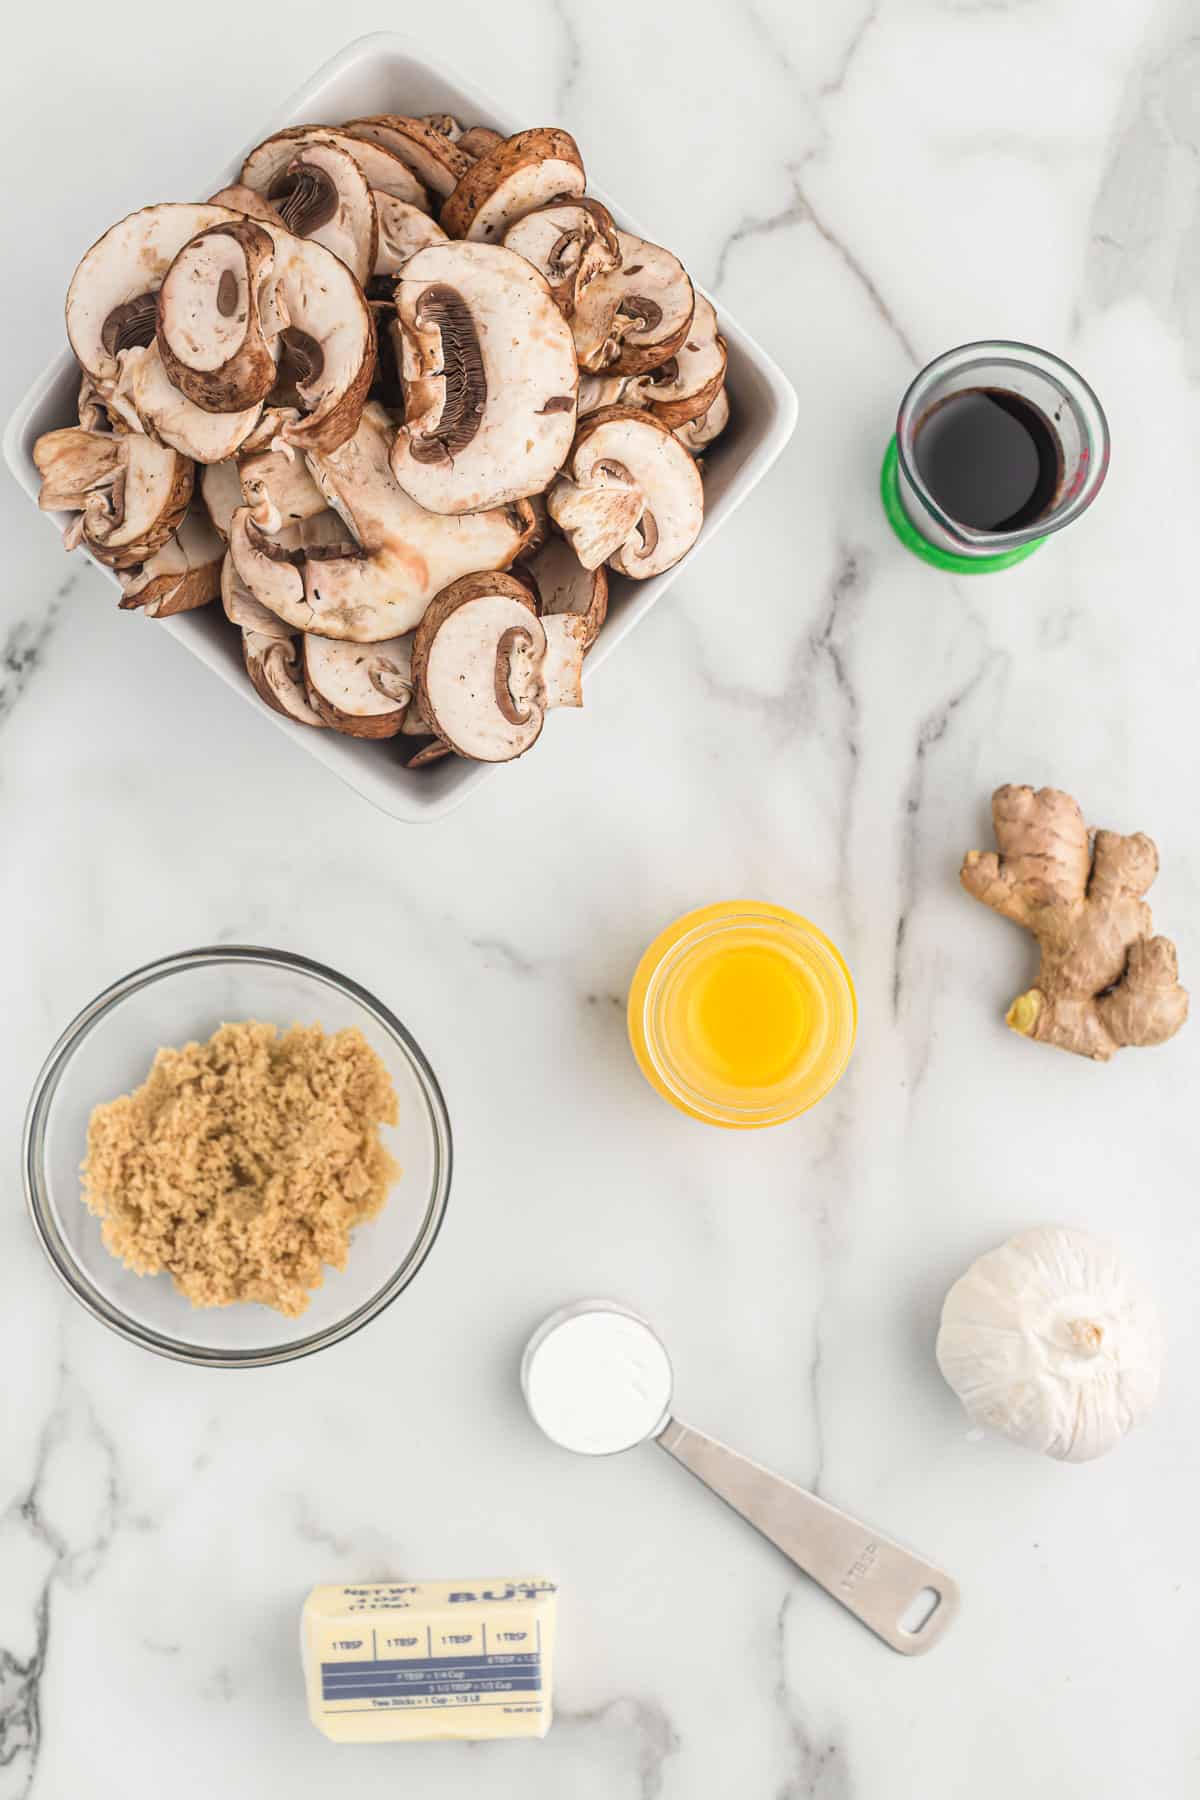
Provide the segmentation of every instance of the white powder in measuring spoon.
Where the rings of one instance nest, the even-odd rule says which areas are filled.
[[[536,1424],[561,1447],[598,1456],[631,1448],[661,1427],[667,1416],[672,1390],[672,1369],[665,1349],[651,1328],[640,1319],[610,1308],[600,1307],[569,1314],[532,1341],[522,1369],[526,1400]]]

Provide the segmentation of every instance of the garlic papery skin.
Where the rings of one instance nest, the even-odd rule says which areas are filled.
[[[1043,1226],[1025,1232],[980,1258],[951,1289],[944,1304],[936,1351],[940,1369],[975,1423],[1003,1433],[1027,1447],[1060,1460],[1079,1462],[1102,1456],[1151,1411],[1158,1392],[1163,1356],[1163,1339],[1157,1307],[1108,1243],[1071,1228]]]

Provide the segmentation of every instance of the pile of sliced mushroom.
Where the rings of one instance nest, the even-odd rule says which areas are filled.
[[[123,608],[163,618],[219,600],[261,700],[298,726],[389,742],[411,768],[449,757],[511,762],[540,739],[548,711],[582,704],[581,664],[606,623],[610,574],[638,581],[659,575],[689,552],[704,520],[703,457],[729,421],[725,348],[714,311],[672,252],[624,232],[588,193],[577,143],[557,126],[502,135],[443,115],[381,115],[278,131],[248,154],[235,180],[205,203],[155,204],[118,221],[84,254],[67,293],[67,332],[82,372],[77,425],[46,434],[35,447],[43,508],[75,514],[64,535],[117,573]]]

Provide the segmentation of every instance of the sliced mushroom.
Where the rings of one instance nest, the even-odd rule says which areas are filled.
[[[209,199],[208,205],[219,205],[280,229],[286,229],[284,220],[272,205],[260,194],[240,183],[221,189]]]
[[[286,448],[286,440],[283,435],[284,430],[298,423],[301,415],[298,407],[283,407],[277,404],[264,408],[257,423],[240,448],[238,458],[260,450]]]
[[[341,643],[309,634],[302,641],[304,672],[310,704],[328,725],[346,735],[362,738],[394,737],[401,729],[413,695],[411,664],[411,635],[368,645]]]
[[[147,347],[135,346],[123,352],[121,367],[107,404],[134,432],[145,432],[201,464],[220,462],[234,455],[258,424],[262,411],[261,403],[237,412],[210,412],[189,399],[174,386],[166,372],[156,341]]]
[[[38,503],[43,510],[77,512],[82,516],[67,534],[68,549],[83,541],[98,559],[116,570],[140,564],[170,539],[185,516],[193,491],[193,467],[184,456],[137,433],[112,434],[71,427],[44,434],[34,445],[33,458],[43,480]]]
[[[547,281],[552,295],[567,319],[572,318],[579,296],[597,275],[618,268],[621,254],[616,229],[610,214],[599,202],[587,198],[543,208],[527,214],[506,230],[503,245],[526,258]]]
[[[551,518],[565,536],[585,571],[597,568],[620,549],[636,530],[645,508],[645,493],[624,464],[606,463],[590,471],[586,485],[579,485],[565,473],[557,479],[547,494],[547,507]]]
[[[440,199],[447,197],[472,165],[472,157],[462,151],[446,132],[429,119],[387,114],[351,120],[342,127],[347,135],[380,145],[404,162],[428,191]]]
[[[224,612],[229,621],[243,631],[290,640],[296,635],[294,629],[286,624],[254,597],[239,576],[231,553],[227,550],[221,566],[220,581],[220,594]]]
[[[598,275],[579,296],[572,324],[580,368],[596,374],[637,375],[659,366],[681,348],[691,327],[695,301],[693,286],[681,262],[667,250],[618,230],[621,267]]]
[[[378,241],[376,205],[366,178],[356,158],[332,139],[306,138],[272,179],[265,191],[267,201],[279,214],[286,229],[296,237],[324,245],[345,264],[363,287],[374,271]]]
[[[405,399],[405,422],[396,435],[392,464],[396,479],[419,504],[436,513],[466,513],[543,491],[567,456],[574,433],[577,372],[570,330],[551,298],[545,282],[522,257],[497,245],[451,243],[421,251],[405,265],[396,287],[397,315],[403,339],[401,373]]]
[[[282,439],[304,450],[331,451],[348,440],[356,430],[373,374],[375,358],[375,331],[370,309],[357,281],[341,260],[316,242],[277,233],[274,303],[283,323],[283,351],[273,403],[288,405],[295,400],[305,416],[281,426]]]
[[[393,428],[384,409],[373,403],[366,408],[355,437],[332,454],[311,456],[308,464],[329,505],[342,517],[342,540],[353,534],[353,544],[298,544],[285,534],[272,538],[255,526],[247,507],[234,515],[230,542],[238,572],[253,594],[294,628],[350,642],[379,642],[411,631],[436,593],[463,573],[505,567],[518,555],[533,529],[533,515],[526,503],[448,517],[431,514],[412,500],[396,482],[388,462]]]
[[[583,650],[581,620],[564,615],[539,620],[531,594],[520,582],[505,574],[471,574],[448,586],[432,603],[417,630],[413,647],[412,668],[421,710],[444,743],[461,755],[485,762],[509,762],[527,751],[541,734],[546,712],[554,706],[583,704],[580,684]]]
[[[242,455],[238,462],[239,482],[237,506],[246,505],[250,510],[252,522],[263,532],[275,534],[294,524],[315,518],[326,509],[327,502],[313,478],[303,455],[287,449],[257,451]]]
[[[603,376],[581,373],[579,390],[578,415],[581,419],[605,407],[621,403],[632,379],[620,376]]]
[[[726,389],[722,386],[705,413],[675,430],[675,435],[692,454],[697,454],[719,436],[729,422],[730,410]]]
[[[404,736],[432,737],[436,735],[431,725],[421,709],[419,698],[414,688],[413,698],[405,717],[401,730]]]
[[[239,215],[219,206],[162,204],[145,208],[116,223],[85,253],[71,281],[66,302],[66,325],[71,346],[83,370],[90,376],[100,397],[106,399],[120,372],[122,353],[134,347],[146,347],[154,342],[157,316],[156,295],[163,279],[179,251],[191,239],[210,226],[236,219]]]
[[[310,703],[305,686],[299,635],[253,598],[237,574],[231,553],[227,553],[222,566],[220,580],[222,604],[227,617],[241,632],[244,664],[252,684],[266,704],[282,715],[311,728],[325,729],[325,722]]]
[[[678,562],[697,539],[703,520],[703,486],[692,457],[665,425],[648,413],[616,405],[592,415],[581,424],[566,469],[546,496],[549,510],[574,547],[585,569],[605,560],[620,573],[639,580],[658,575]],[[635,523],[625,531],[633,501],[636,505]]]
[[[528,580],[536,596],[539,613],[543,619],[561,614],[580,618],[583,628],[582,642],[585,655],[594,644],[607,614],[608,580],[603,565],[587,570],[581,563],[571,543],[562,537],[552,536],[534,553],[523,555],[518,572]]]
[[[182,247],[164,278],[157,299],[157,348],[168,378],[181,393],[205,411],[227,414],[249,409],[264,400],[275,383],[278,340],[268,344],[260,319],[263,291],[275,271],[274,237],[258,222],[240,217],[207,228]]]
[[[327,126],[310,125],[288,128],[272,135],[253,149],[242,166],[241,183],[264,196],[301,148],[315,141],[331,143],[354,158],[372,190],[389,194],[425,210],[429,209],[429,196],[404,162],[382,146]]]
[[[449,745],[435,739],[410,756],[405,763],[405,768],[416,769],[425,767],[455,754]]]
[[[463,128],[455,116],[444,112],[421,115],[422,122],[441,134],[453,143],[457,142],[463,134]]]
[[[112,420],[91,376],[84,371],[81,378],[77,406],[79,424],[85,431],[106,432],[112,429]]]
[[[474,126],[462,132],[456,140],[460,149],[466,154],[475,159],[504,143],[503,134],[484,126]]]
[[[200,482],[201,497],[212,525],[223,541],[227,541],[233,512],[245,503],[237,459],[231,458],[221,462],[204,466],[201,471]]]
[[[672,430],[703,416],[723,389],[727,358],[725,340],[719,335],[715,311],[704,295],[696,295],[694,316],[686,338],[678,350],[655,370],[630,379],[622,399],[625,405],[644,406]]]
[[[512,224],[528,213],[565,197],[582,197],[587,183],[579,148],[570,134],[554,126],[523,131],[484,151],[466,171],[442,206],[441,223],[451,237],[498,244]]]
[[[528,496],[527,503],[532,511],[534,519],[533,529],[521,552],[522,561],[526,561],[533,557],[549,539],[551,532],[551,524],[544,495]]]
[[[202,510],[191,510],[176,534],[138,568],[118,571],[123,594],[119,604],[122,610],[140,609],[147,617],[164,618],[206,605],[220,593],[220,573],[225,551],[223,542]]]
[[[375,278],[393,277],[409,258],[429,245],[448,242],[445,232],[430,216],[410,204],[387,195],[377,193],[374,197],[378,222],[378,245],[374,269]],[[392,284],[389,280],[378,296],[392,301]],[[369,291],[374,298],[377,292],[373,286]]]
[[[279,636],[245,628],[242,633],[243,660],[249,679],[263,701],[276,712],[297,723],[322,730],[327,723],[311,705],[304,683],[300,634]]]

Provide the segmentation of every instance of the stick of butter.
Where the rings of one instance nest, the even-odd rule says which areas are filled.
[[[337,1742],[361,1742],[544,1737],[551,1724],[556,1585],[537,1577],[532,1579],[317,1586],[307,1597],[302,1616],[302,1653],[310,1717],[318,1729]]]

